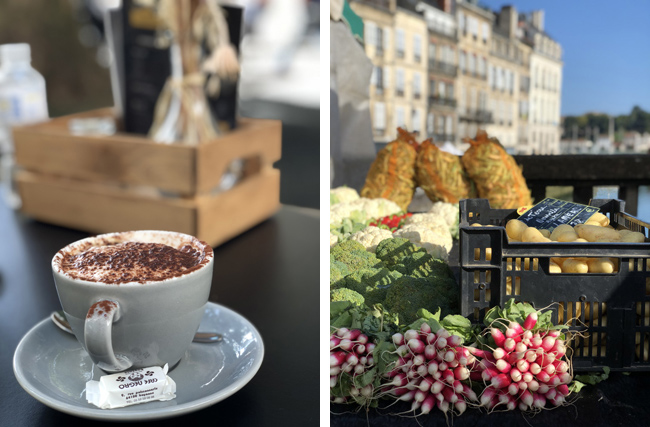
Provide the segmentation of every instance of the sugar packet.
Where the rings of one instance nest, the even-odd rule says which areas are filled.
[[[168,371],[168,364],[163,367],[157,366],[132,370],[115,374],[102,376],[98,381],[87,381],[86,386],[86,397],[88,402],[102,409],[112,409],[157,400],[161,401],[170,400],[175,398],[176,385],[173,379],[166,375]]]

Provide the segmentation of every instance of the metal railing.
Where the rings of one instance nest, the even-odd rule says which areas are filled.
[[[429,71],[442,73],[443,74],[454,77],[457,75],[457,70],[459,69],[455,65],[441,61],[429,60],[428,67]]]
[[[437,105],[450,107],[455,108],[456,106],[456,99],[437,97],[439,96],[429,96],[429,104],[432,105]]]
[[[522,166],[523,173],[535,201],[540,201],[546,197],[547,187],[556,186],[573,186],[573,202],[586,204],[594,195],[594,188],[604,186],[619,186],[618,198],[626,202],[625,212],[637,216],[638,209],[639,187],[650,185],[650,154],[579,155],[520,155],[514,156],[518,164]]]
[[[460,119],[467,121],[475,121],[481,123],[493,123],[492,112],[485,110],[475,110],[467,109],[459,114]]]

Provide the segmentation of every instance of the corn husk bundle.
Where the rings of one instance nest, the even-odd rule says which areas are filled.
[[[172,73],[160,95],[154,111],[154,121],[148,135],[157,142],[170,144],[175,143],[194,145],[211,140],[220,134],[209,109],[205,93],[205,86],[212,95],[219,92],[219,79],[235,80],[239,72],[239,65],[236,53],[229,39],[227,23],[221,9],[214,0],[205,1],[199,0],[138,0],[139,5],[153,8],[159,21],[157,44],[161,47],[170,47],[170,56]]]
[[[418,185],[422,188],[430,200],[434,202],[440,201],[450,203],[457,203],[462,199],[476,197],[476,192],[474,184],[468,177],[458,156],[442,151],[428,139],[421,144],[418,153],[416,161],[416,177]]]
[[[361,197],[370,198],[385,198],[393,201],[406,211],[412,199],[417,185],[415,178],[415,164],[418,145],[413,135],[398,127],[398,135],[397,139],[389,143],[379,151],[369,170],[364,186],[360,193]]]
[[[471,146],[462,157],[462,163],[469,177],[476,185],[478,197],[488,199],[492,208],[511,209],[532,204],[531,194],[528,188],[520,167],[516,163],[513,157],[508,154],[496,138],[488,138],[486,131],[479,131],[475,139],[467,139]]]

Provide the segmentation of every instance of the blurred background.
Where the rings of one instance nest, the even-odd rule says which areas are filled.
[[[282,120],[282,158],[275,166],[281,170],[281,203],[307,207],[318,208],[319,157],[319,99],[318,86],[319,40],[318,2],[303,0],[234,0],[225,4],[243,7],[243,24],[240,48],[241,71],[238,89],[238,108],[241,116]],[[106,43],[103,15],[107,9],[121,5],[120,0],[1,0],[0,5],[0,44],[15,43],[27,43],[31,46],[32,66],[43,75],[46,83],[47,99],[50,118],[114,105],[109,68],[113,60]]]
[[[508,153],[516,156],[528,180],[542,181],[542,173],[547,175],[548,186],[560,186],[551,195],[570,198],[580,191],[582,200],[597,190],[587,182],[627,186],[619,193],[638,200],[640,210],[650,218],[650,194],[647,177],[632,157],[650,153],[650,28],[642,22],[650,13],[650,2],[638,2],[613,5],[603,0],[593,2],[472,0],[345,0],[337,16],[332,15],[332,25],[342,31],[332,33],[332,58],[344,47],[357,53],[357,69],[364,69],[356,83],[347,78],[345,58],[339,58],[333,67],[333,96],[337,97],[332,147],[333,187],[347,185],[360,189],[376,151],[396,138],[398,126],[415,133],[419,142],[430,137],[443,150],[462,156],[479,128],[498,139]],[[600,163],[605,157],[587,157],[578,162],[574,156],[608,156],[609,163]],[[597,164],[618,164],[618,171],[608,167],[590,167]],[[350,98],[351,89],[346,85],[353,85],[356,98]],[[356,119],[351,120],[347,109],[354,111]]]

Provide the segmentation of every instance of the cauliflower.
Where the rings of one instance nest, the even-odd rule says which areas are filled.
[[[376,199],[360,198],[349,202],[339,203],[330,206],[330,227],[339,227],[345,218],[350,218],[355,222],[362,223],[374,218],[378,218],[401,212],[401,208],[395,203],[387,199]]]
[[[330,232],[330,248],[336,244],[337,242],[338,244],[339,237],[336,235]]]
[[[431,208],[428,213],[437,215],[444,219],[450,229],[458,225],[459,219],[459,204],[455,204],[442,202],[435,202]]]
[[[392,231],[386,229],[382,229],[374,226],[369,226],[364,229],[352,235],[349,239],[356,241],[360,243],[365,247],[367,251],[374,253],[376,250],[378,244],[385,239],[389,239],[393,237]]]
[[[353,188],[342,186],[330,190],[330,204],[332,205],[340,203],[344,203],[353,201],[359,199],[360,197],[357,191]]]
[[[425,225],[428,223],[422,223],[420,224],[409,224],[398,230],[394,233],[394,237],[402,237],[407,239],[414,244],[425,249],[432,256],[446,261],[453,245],[453,240],[451,235],[448,230],[440,227],[431,228]]]
[[[406,218],[404,225],[413,224],[421,225],[426,224],[427,227],[432,228],[440,227],[444,229],[449,229],[449,226],[446,220],[437,213],[418,213]]]

